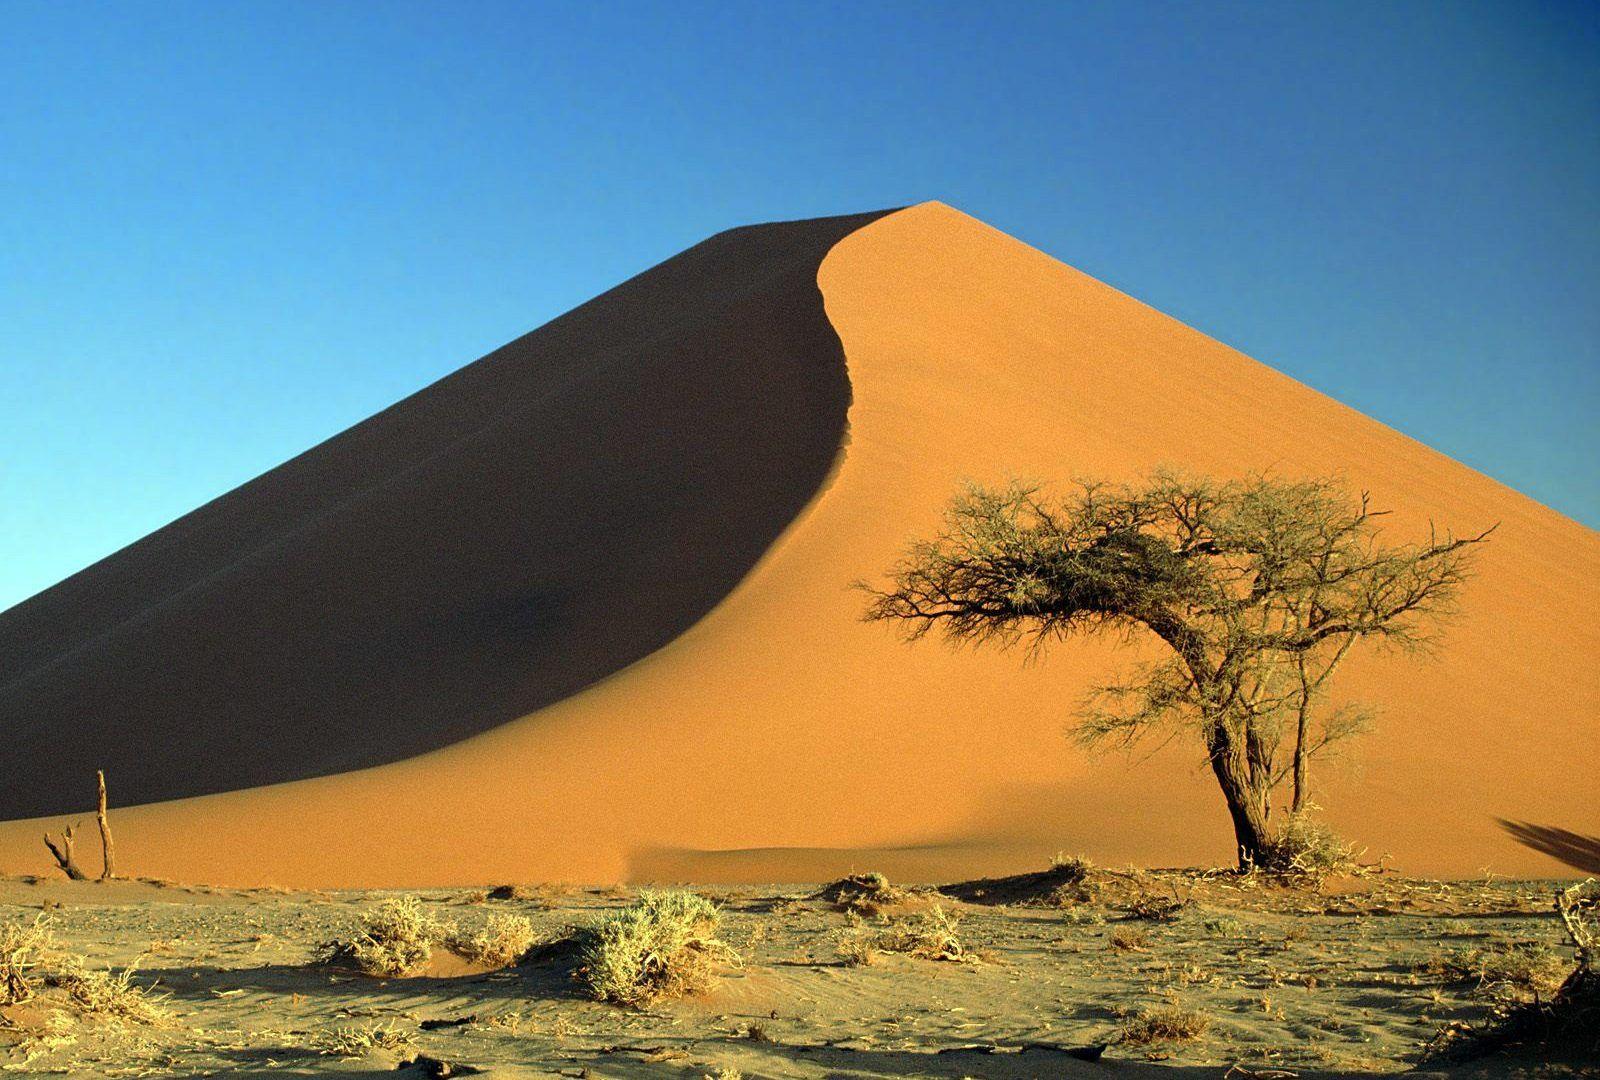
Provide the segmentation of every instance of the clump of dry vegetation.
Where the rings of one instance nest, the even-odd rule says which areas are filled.
[[[512,913],[496,912],[489,915],[483,927],[475,931],[452,930],[444,944],[451,951],[472,963],[492,968],[503,968],[520,962],[535,945],[537,938],[532,922],[527,916]]]
[[[1435,1060],[1468,1060],[1506,1053],[1530,1055],[1543,1065],[1562,1060],[1589,1063],[1600,1059],[1600,882],[1591,879],[1558,892],[1555,906],[1574,947],[1576,966],[1548,998],[1535,993],[1531,1000],[1501,1001],[1487,1024],[1478,1028],[1459,1022],[1442,1027],[1428,1047],[1425,1058]],[[1527,980],[1530,967],[1525,959],[1465,966],[1468,976],[1480,970],[1489,976],[1510,974]],[[1541,982],[1549,979],[1541,964],[1534,967]]]
[[[913,897],[909,891],[892,885],[884,874],[874,872],[850,875],[826,886],[816,894],[817,898],[833,904],[842,910],[868,916],[879,914],[884,908],[907,903]]]
[[[1116,928],[1112,931],[1108,940],[1111,947],[1119,951],[1136,951],[1144,948],[1148,943],[1149,937],[1148,932],[1141,928],[1126,926]]]
[[[927,960],[960,963],[976,959],[960,938],[958,914],[936,904],[924,911],[893,921],[862,943],[869,954],[871,950],[908,955]]]
[[[1210,1028],[1210,1018],[1202,1012],[1175,1005],[1144,1008],[1127,1022],[1122,1030],[1119,1041],[1131,1045],[1147,1045],[1158,1042],[1191,1040],[1199,1038]]]
[[[1049,869],[999,878],[977,879],[941,887],[939,892],[967,903],[989,905],[1042,906],[1064,908],[1087,902],[1095,898],[1096,889],[1090,877],[1094,866],[1082,857],[1068,857],[1058,853],[1052,860]]]
[[[31,999],[35,992],[30,973],[36,969],[42,955],[53,948],[53,936],[47,922],[41,917],[30,923],[0,923],[0,1007],[23,1003]]]
[[[135,969],[132,965],[120,972],[87,968],[82,958],[60,953],[48,922],[43,916],[30,923],[0,923],[0,1007],[33,1001],[41,986],[61,990],[67,1002],[81,1013],[108,1016],[143,1024],[159,1024],[170,1018],[171,1012],[150,991],[134,982]]]
[[[1477,989],[1499,1000],[1506,1001],[1532,1000],[1545,996],[1559,987],[1566,973],[1565,964],[1547,945],[1535,942],[1513,942],[1437,954],[1429,957],[1416,967],[1419,973],[1448,983],[1475,984]]]
[[[368,975],[383,977],[401,977],[413,974],[422,969],[432,957],[433,947],[447,936],[449,929],[427,912],[419,898],[408,896],[387,899],[363,915],[356,931],[348,940],[334,940],[322,946],[322,962],[352,968]]]
[[[1150,892],[1145,892],[1135,897],[1124,909],[1128,919],[1155,922],[1173,922],[1192,905],[1189,898]]]
[[[320,1055],[344,1058],[359,1058],[377,1050],[396,1052],[409,1049],[413,1042],[413,1034],[391,1023],[360,1026],[339,1026],[320,1033],[315,1038],[314,1047]]]
[[[717,936],[721,918],[720,910],[707,899],[687,891],[643,891],[635,903],[581,932],[578,975],[596,999],[621,1004],[638,1006],[707,989],[718,966],[739,963],[739,954]]]
[[[1341,841],[1331,828],[1313,816],[1314,807],[1308,807],[1291,815],[1272,842],[1265,846],[1253,865],[1255,871],[1318,886],[1330,877],[1354,871],[1359,864],[1354,846]]]
[[[137,967],[131,965],[120,972],[85,968],[78,960],[60,971],[51,973],[47,978],[49,985],[61,988],[72,1003],[85,1013],[108,1016],[148,1025],[164,1023],[171,1018],[171,1011],[147,989],[132,981]]]

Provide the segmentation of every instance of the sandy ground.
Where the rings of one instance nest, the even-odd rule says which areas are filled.
[[[77,1017],[46,1024],[37,1010],[10,1009],[0,1030],[0,1068],[25,1076],[379,1076],[418,1052],[506,1077],[789,1077],[1355,1077],[1408,1070],[1441,1023],[1485,1017],[1492,990],[1429,972],[1429,961],[1458,950],[1538,943],[1566,957],[1547,882],[1438,883],[1381,875],[1322,891],[1253,886],[1227,875],[1096,871],[1092,896],[1060,906],[991,903],[1021,897],[1002,886],[951,890],[964,899],[925,891],[859,920],[806,889],[745,887],[708,893],[724,906],[725,936],[745,957],[701,997],[634,1010],[585,999],[563,962],[382,981],[314,964],[315,945],[346,932],[383,894],[368,892],[287,893],[120,882],[107,885],[18,878],[0,879],[0,921],[48,918],[61,942],[93,965],[139,965],[136,981],[163,999],[173,1018],[154,1026]],[[435,913],[468,926],[497,910],[524,912],[551,937],[629,902],[626,890],[547,886],[495,901],[477,889],[422,893]],[[885,954],[867,967],[841,964],[839,941],[934,903],[956,911],[972,963],[946,963]],[[1140,1009],[1173,1005],[1200,1011],[1211,1025],[1198,1039],[1135,1046],[1117,1040]],[[402,1034],[407,1045],[343,1057],[326,1052],[336,1031],[376,1029]],[[1140,921],[1127,913],[1138,897],[1187,899],[1172,922]],[[1064,1052],[1108,1043],[1102,1061],[1081,1061]],[[1580,1075],[1552,1066],[1532,1068],[1539,1075]],[[1503,1062],[1479,1075],[1506,1075]]]

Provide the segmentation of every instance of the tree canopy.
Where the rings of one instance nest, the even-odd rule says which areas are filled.
[[[1047,499],[1039,486],[1015,483],[996,489],[970,486],[951,502],[940,532],[916,543],[890,572],[891,586],[873,593],[867,619],[899,622],[912,640],[938,629],[951,640],[1031,646],[1083,633],[1149,634],[1167,647],[1161,661],[1136,667],[1123,681],[1097,689],[1075,731],[1085,744],[1129,745],[1158,727],[1181,723],[1197,730],[1233,818],[1242,861],[1259,863],[1273,851],[1272,794],[1287,779],[1294,787],[1289,810],[1302,811],[1307,799],[1306,763],[1316,752],[1363,727],[1363,711],[1322,707],[1328,681],[1356,643],[1365,640],[1407,650],[1428,649],[1441,618],[1451,612],[1469,572],[1472,550],[1488,533],[1462,538],[1432,530],[1425,541],[1387,545],[1379,536],[1382,512],[1332,479],[1286,480],[1265,476],[1226,482],[1161,470],[1134,484],[1083,482],[1067,498]]]

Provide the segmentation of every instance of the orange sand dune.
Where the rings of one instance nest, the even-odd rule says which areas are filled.
[[[1600,832],[1590,773],[1600,738],[1600,631],[1587,616],[1600,602],[1599,535],[942,204],[887,215],[762,227],[716,237],[143,542],[0,617],[0,721],[9,738],[0,817],[71,810],[102,765],[125,798],[192,796],[118,811],[119,859],[126,872],[244,884],[385,885],[541,879],[809,879],[872,866],[917,879],[1027,868],[1059,848],[1114,862],[1228,862],[1228,819],[1192,748],[1175,744],[1148,760],[1086,759],[1061,734],[1085,688],[1130,657],[1107,642],[1073,642],[1031,665],[1018,654],[904,645],[882,626],[862,624],[851,580],[878,574],[936,515],[961,478],[1126,476],[1163,462],[1208,472],[1342,473],[1396,512],[1392,529],[1500,527],[1436,662],[1370,656],[1349,668],[1345,686],[1383,707],[1380,726],[1326,782],[1319,798],[1340,830],[1413,873],[1571,873],[1562,861],[1514,838],[1499,818],[1588,837]],[[41,869],[40,822],[0,825],[0,867]],[[849,373],[848,435],[840,427],[841,373]]]

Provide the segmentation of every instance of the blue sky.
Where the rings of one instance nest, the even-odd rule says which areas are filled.
[[[57,4],[0,0],[0,608],[17,601],[710,233],[736,224],[945,200],[1589,524],[1600,523],[1600,5],[1525,3],[732,4],[335,3]]]

